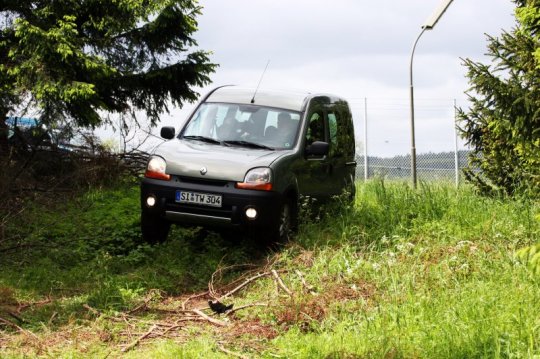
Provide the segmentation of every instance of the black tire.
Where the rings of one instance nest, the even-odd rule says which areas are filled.
[[[348,185],[348,196],[349,204],[354,204],[356,196],[356,184],[354,178],[355,177],[351,177],[350,181]]]
[[[168,234],[170,230],[171,223],[164,219],[158,216],[142,211],[141,214],[141,230],[143,239],[146,243],[153,244],[163,243],[167,238]]]
[[[280,208],[278,220],[274,227],[270,232],[270,241],[276,243],[284,243],[291,239],[292,234],[297,230],[297,207],[294,202],[290,198],[286,198],[283,202]]]

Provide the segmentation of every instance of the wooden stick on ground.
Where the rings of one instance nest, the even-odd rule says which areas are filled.
[[[234,294],[252,282],[262,277],[264,277],[270,275],[270,272],[264,272],[256,275],[247,279],[241,284],[227,293],[216,299],[219,301],[221,301],[226,298]]]
[[[279,287],[285,291],[288,295],[292,297],[293,296],[293,292],[288,289],[283,282],[279,276],[276,270],[272,270],[271,272],[275,279]]]
[[[217,348],[221,351],[229,355],[237,357],[243,359],[249,359],[249,357],[243,355],[229,350],[224,347],[223,346],[222,344],[218,343],[216,343]]]
[[[130,344],[126,346],[126,347],[122,349],[122,352],[126,352],[132,349],[136,346],[143,340],[147,337],[158,327],[157,325],[153,325],[148,332],[147,332],[139,337],[134,341]]]
[[[235,312],[246,308],[258,306],[264,307],[268,307],[270,305],[267,303],[251,303],[253,304],[249,304],[237,307],[227,311],[225,315],[228,316],[234,313]]]
[[[201,293],[192,295],[187,298],[187,299],[183,301],[181,306],[184,311],[186,310],[186,306],[189,301],[193,299],[205,296],[209,294],[209,291],[208,291]]]
[[[295,272],[301,280],[304,290],[312,294],[316,293],[316,292],[313,286],[308,284],[305,279],[303,275],[299,270],[295,270]]]
[[[8,320],[1,317],[0,318],[0,322],[17,329],[20,332],[28,336],[30,336],[39,341],[39,339],[35,334],[30,331],[26,330],[14,323]]]
[[[205,314],[205,313],[198,309],[193,309],[192,311],[196,314],[200,316],[205,319],[211,323],[216,325],[226,327],[224,326],[229,326],[229,323],[211,317]]]

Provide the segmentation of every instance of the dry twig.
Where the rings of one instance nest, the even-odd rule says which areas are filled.
[[[253,304],[249,304],[237,307],[230,310],[224,315],[229,316],[237,311],[251,307],[259,306],[262,307],[267,307],[270,305],[267,303],[251,303]]]
[[[268,272],[264,272],[256,275],[247,279],[241,284],[227,293],[216,299],[219,301],[221,301],[226,298],[233,295],[234,294],[239,291],[252,282],[260,278],[270,275],[270,273]]]
[[[220,343],[216,343],[217,348],[221,351],[229,355],[237,357],[243,359],[248,359],[250,358],[239,353],[234,352],[227,349]]]
[[[226,327],[224,326],[229,326],[229,323],[211,317],[205,314],[205,313],[198,309],[193,309],[192,312],[198,315],[211,323],[216,325]]]
[[[186,300],[183,301],[181,306],[183,311],[187,310],[186,309],[186,306],[189,301],[193,299],[205,296],[209,294],[209,291],[207,291],[205,292],[189,296]]]
[[[298,270],[295,270],[295,272],[301,280],[304,290],[309,293],[314,294],[316,293],[315,288],[311,285],[310,285],[306,282],[304,277],[302,273]]]
[[[133,342],[122,349],[122,352],[126,352],[132,349],[136,346],[143,340],[147,337],[152,334],[152,333],[158,326],[154,324],[150,329],[149,331],[139,337]]]
[[[24,329],[16,324],[8,320],[1,317],[0,318],[0,323],[3,323],[16,329],[20,332],[35,339],[39,341],[39,339],[35,334],[28,330]]]
[[[87,304],[85,304],[87,303],[83,304],[83,307],[89,311],[93,314],[97,316],[99,316],[102,314],[99,311],[93,308]]]
[[[273,276],[275,279],[277,285],[282,289],[290,296],[292,297],[293,296],[293,292],[287,288],[279,276],[276,270],[271,270],[271,272]]]

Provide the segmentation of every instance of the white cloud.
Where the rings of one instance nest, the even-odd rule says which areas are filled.
[[[440,0],[381,0],[377,1],[357,0],[335,0],[331,2],[318,0],[200,0],[200,4],[204,7],[196,37],[201,49],[213,51],[212,60],[221,66],[213,76],[213,85],[200,91],[204,93],[216,85],[229,84],[256,85],[268,60],[272,61],[263,81],[263,87],[284,88],[299,88],[316,92],[332,92],[348,98],[353,109],[359,139],[363,139],[364,98],[368,98],[368,114],[372,150],[382,154],[407,153],[409,146],[409,61],[412,44],[420,32],[422,24],[439,4]],[[425,32],[418,44],[414,59],[414,74],[417,139],[419,152],[453,149],[453,99],[459,99],[459,105],[465,105],[463,92],[468,88],[465,69],[461,64],[460,58],[470,58],[487,62],[485,33],[498,36],[502,29],[510,30],[514,23],[513,12],[514,4],[509,0],[468,0],[454,1],[434,29]],[[192,107],[188,105],[185,110],[174,110],[170,116],[163,116],[162,125],[180,125]]]

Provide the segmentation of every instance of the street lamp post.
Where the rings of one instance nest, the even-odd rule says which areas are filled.
[[[436,24],[449,6],[453,0],[443,0],[442,2],[436,10],[427,20],[422,26],[422,30],[414,42],[410,59],[410,104],[411,144],[411,175],[414,189],[417,189],[417,174],[416,157],[415,134],[415,126],[414,103],[413,69],[413,58],[418,41],[425,31],[433,29]]]

